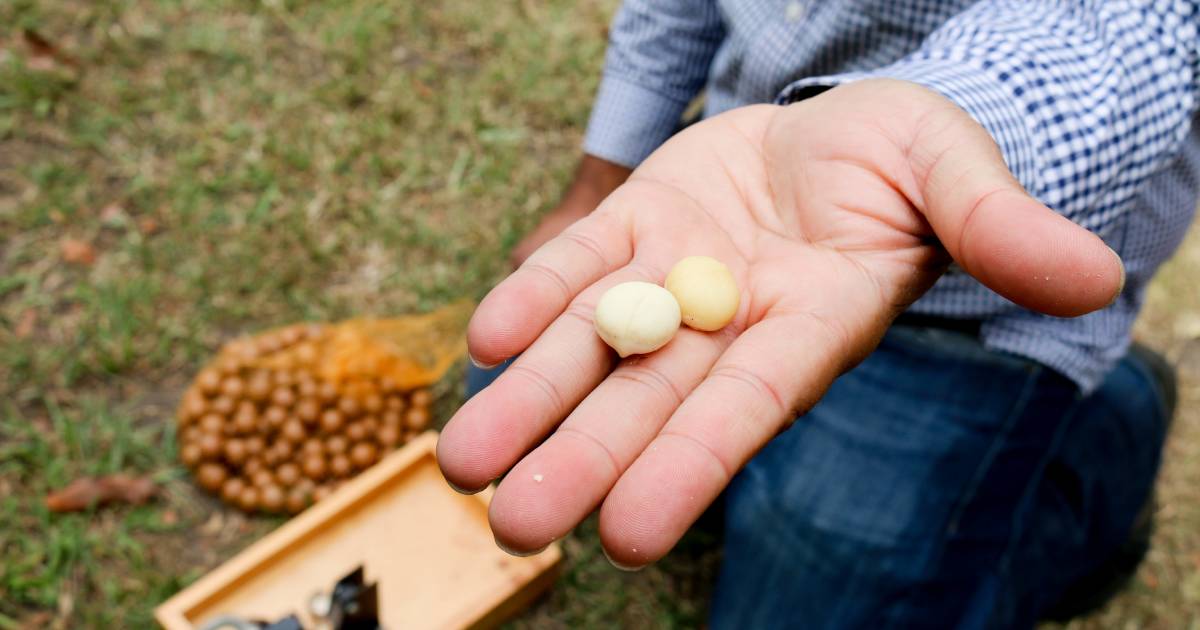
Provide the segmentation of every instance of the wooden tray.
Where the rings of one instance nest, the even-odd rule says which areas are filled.
[[[447,486],[435,461],[436,432],[426,432],[341,487],[338,491],[294,518],[156,608],[155,616],[166,630],[189,630],[221,613],[272,621],[296,613],[307,628],[313,623],[307,612],[308,599],[360,565],[364,567],[366,582],[378,582],[381,624],[388,629],[492,627],[521,609],[552,584],[562,557],[557,544],[532,557],[511,557],[496,547],[486,520],[492,488],[473,496],[460,495]]]

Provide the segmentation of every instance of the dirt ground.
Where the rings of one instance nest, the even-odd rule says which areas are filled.
[[[0,628],[149,628],[153,606],[281,522],[229,512],[193,486],[176,459],[172,411],[187,380],[222,342],[243,333],[296,321],[424,311],[464,296],[479,297],[506,272],[505,254],[554,202],[575,158],[601,65],[606,27],[616,0],[493,3],[354,0],[332,3],[291,0],[9,0],[0,8]],[[1071,628],[1200,628],[1200,232],[1195,231],[1153,287],[1137,335],[1180,364],[1182,400],[1159,489],[1161,500],[1154,550],[1131,589],[1100,614]],[[564,541],[568,567],[553,593],[513,622],[514,627],[693,627],[702,624],[719,556],[712,533],[697,528],[666,561],[634,575],[614,571],[600,553],[593,521]],[[71,515],[49,514],[42,501],[46,493],[80,475],[117,471],[147,475],[165,488],[152,504]],[[461,384],[453,377],[439,385],[441,421],[452,411]]]

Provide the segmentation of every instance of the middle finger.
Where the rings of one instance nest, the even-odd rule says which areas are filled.
[[[498,544],[514,553],[534,552],[566,534],[595,509],[623,473],[654,438],[678,406],[701,381],[738,333],[732,325],[718,333],[704,333],[682,328],[669,344],[653,354],[627,359],[584,400],[546,441],[522,459],[504,479],[493,497],[488,515]]]

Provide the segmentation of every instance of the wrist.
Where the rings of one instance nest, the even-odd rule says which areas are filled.
[[[565,206],[584,206],[593,209],[628,178],[633,170],[626,167],[586,153],[580,163],[560,205]]]

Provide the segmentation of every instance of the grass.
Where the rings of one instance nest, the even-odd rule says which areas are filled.
[[[505,253],[555,200],[575,158],[601,65],[605,28],[615,0],[495,3],[350,0],[333,4],[292,0],[12,0],[0,4],[0,500],[0,627],[147,627],[152,606],[279,522],[242,517],[195,490],[176,461],[170,414],[187,380],[223,341],[244,332],[296,321],[423,311],[463,296],[479,296],[506,272]],[[612,571],[600,554],[593,521],[565,541],[568,569],[553,593],[513,623],[517,627],[625,625],[690,627],[702,623],[719,553],[709,532],[698,530],[665,562],[635,575]],[[1191,373],[1163,479],[1158,545],[1133,590],[1082,628],[1187,628],[1200,604],[1200,373]],[[1140,331],[1150,342],[1182,361],[1187,340],[1198,337],[1200,242],[1195,235],[1155,287]],[[41,497],[78,475],[122,470],[150,475],[165,487],[164,497],[151,505],[63,516],[46,513]],[[22,29],[38,31],[71,58],[51,59],[23,42]],[[94,265],[64,261],[63,239],[79,239],[95,249]],[[443,420],[452,406],[457,382],[444,382]]]

